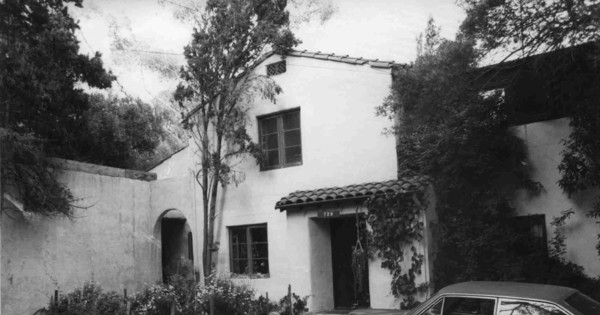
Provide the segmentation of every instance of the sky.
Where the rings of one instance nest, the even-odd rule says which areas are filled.
[[[178,83],[176,77],[165,77],[164,66],[181,66],[185,61],[182,54],[183,48],[189,41],[193,26],[191,22],[183,22],[175,17],[175,7],[170,0],[85,0],[82,9],[72,8],[71,12],[81,25],[77,35],[81,41],[80,48],[82,53],[88,54],[98,51],[102,53],[105,66],[118,76],[115,92],[138,97],[148,102],[165,103]],[[425,28],[428,19],[431,15],[442,29],[442,37],[453,38],[465,15],[461,8],[452,0],[319,0],[328,2],[336,9],[330,19],[323,23],[316,18],[296,26],[295,33],[303,42],[296,49],[340,54],[372,59],[391,60],[401,63],[409,63],[416,58],[416,38]],[[299,14],[290,6],[292,15]]]

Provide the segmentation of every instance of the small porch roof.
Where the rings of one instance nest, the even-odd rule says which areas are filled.
[[[276,203],[275,208],[284,211],[289,209],[298,207],[351,200],[355,200],[366,199],[373,195],[393,194],[414,192],[419,191],[424,191],[430,182],[427,176],[417,176],[379,182],[371,182],[337,187],[333,187],[308,190],[295,191],[283,197]]]

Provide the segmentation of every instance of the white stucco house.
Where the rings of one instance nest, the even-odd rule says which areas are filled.
[[[414,247],[425,259],[417,283],[431,282],[434,247],[429,227],[435,219],[435,200],[432,189],[424,178],[397,178],[396,138],[382,133],[395,122],[375,115],[375,109],[389,93],[394,67],[404,66],[390,62],[303,51],[292,51],[285,55],[268,54],[254,71],[270,75],[283,89],[275,104],[258,99],[251,109],[249,131],[255,142],[261,143],[267,154],[266,162],[260,166],[250,157],[237,166],[246,178],[241,184],[228,186],[221,192],[217,222],[215,264],[218,273],[227,274],[275,300],[287,293],[288,284],[301,297],[308,296],[308,308],[314,312],[354,307],[397,308],[401,302],[390,293],[390,274],[376,258],[369,260],[364,289],[357,300],[354,295],[349,256],[357,240],[356,217],[365,211],[361,204],[370,194],[422,192],[429,200],[421,216],[426,230],[425,239]],[[84,207],[75,211],[76,219],[27,217],[13,199],[3,196],[12,206],[2,211],[1,290],[2,314],[28,314],[45,306],[56,291],[67,292],[92,278],[106,290],[135,292],[146,284],[163,281],[165,275],[188,263],[200,277],[202,233],[202,199],[193,174],[197,159],[191,144],[146,173],[62,160],[58,161],[59,179],[69,187]],[[596,246],[598,225],[584,215],[598,194],[596,188],[570,198],[558,187],[560,154],[564,147],[561,141],[570,134],[569,120],[561,116],[537,117],[513,123],[515,132],[526,141],[533,178],[545,187],[540,194],[532,195],[525,191],[516,192],[513,203],[520,215],[526,217],[534,234],[544,243],[552,232],[551,219],[565,209],[576,210],[565,228],[568,261],[581,265],[590,276],[600,276]]]
[[[381,104],[388,94],[392,79],[392,66],[401,66],[390,62],[303,51],[291,51],[286,55],[272,54],[266,55],[255,71],[272,77],[283,90],[275,104],[258,99],[249,113],[251,124],[248,128],[253,139],[266,149],[266,162],[259,166],[254,159],[248,159],[238,167],[246,176],[241,184],[228,186],[222,194],[216,234],[219,245],[216,264],[217,272],[227,274],[251,285],[260,293],[278,299],[286,293],[289,284],[299,296],[309,296],[308,306],[311,311],[322,311],[355,306],[350,253],[357,240],[356,212],[365,212],[360,203],[373,193],[428,190],[427,183],[421,178],[397,179],[396,141],[393,135],[384,135],[383,130],[395,123],[387,118],[375,116],[375,107]],[[390,271],[380,268],[380,261],[371,260],[368,269],[368,286],[359,299],[359,306],[377,308],[397,308],[399,303],[390,292]],[[193,166],[194,150],[191,146],[151,170],[161,178],[192,176],[189,169]],[[419,281],[429,281],[429,260]],[[428,254],[426,241],[419,245],[419,253]]]

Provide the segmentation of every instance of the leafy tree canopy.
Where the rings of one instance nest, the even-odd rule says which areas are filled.
[[[248,120],[247,113],[254,97],[260,97],[274,101],[280,89],[270,78],[251,72],[257,65],[262,55],[271,49],[281,53],[299,43],[289,28],[289,14],[286,10],[286,0],[208,0],[204,12],[193,33],[190,45],[185,47],[184,54],[188,63],[181,71],[182,81],[175,94],[175,98],[180,104],[187,127],[191,129],[198,148],[200,164],[196,174],[197,182],[202,187],[204,216],[204,241],[203,248],[204,276],[210,275],[212,261],[210,248],[213,244],[214,221],[217,214],[216,205],[219,185],[224,185],[241,180],[241,173],[235,171],[234,166],[238,159],[249,153],[260,154],[258,146],[251,141],[246,129]]]
[[[600,0],[534,0],[530,1],[512,0],[494,0],[490,1],[470,0],[463,0],[460,2],[466,10],[467,16],[461,26],[461,30],[467,35],[480,40],[485,51],[490,51],[498,48],[507,49],[510,55],[518,54],[517,57],[521,57],[600,40]]]
[[[128,97],[122,98],[112,95],[106,97],[100,94],[91,94],[90,99],[90,107],[84,114],[84,128],[79,139],[77,155],[78,160],[115,167],[144,170],[150,167],[171,152],[182,146],[184,135],[182,130],[176,128],[172,131],[166,130],[167,126],[174,125],[175,116],[165,109],[155,108],[139,100]],[[161,150],[157,151],[160,146]]]
[[[81,6],[81,1],[26,1],[8,0],[0,3],[0,27],[3,31],[2,36],[1,77],[0,92],[3,96],[4,121],[3,126],[20,133],[31,133],[37,138],[46,140],[46,152],[53,155],[69,156],[73,154],[76,131],[82,128],[82,115],[88,107],[87,97],[79,83],[85,83],[92,87],[103,88],[109,87],[114,78],[111,73],[104,70],[99,52],[91,57],[79,54],[79,43],[75,35],[78,25],[69,15],[67,4],[72,3],[77,6]]]
[[[82,0],[7,0],[0,2],[0,93],[1,97],[0,137],[2,141],[2,194],[6,192],[24,203],[25,210],[45,214],[70,214],[74,198],[66,187],[57,182],[46,156],[59,157],[113,166],[139,168],[147,166],[156,157],[150,153],[166,136],[160,124],[165,121],[168,115],[161,113],[157,116],[149,105],[142,104],[140,100],[107,98],[97,95],[90,97],[84,91],[85,86],[102,89],[110,87],[115,77],[104,69],[99,52],[90,57],[79,53],[79,43],[75,35],[78,25],[69,14],[68,5],[82,6]]]

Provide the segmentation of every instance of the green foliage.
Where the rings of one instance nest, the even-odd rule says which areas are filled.
[[[209,301],[212,296],[213,299],[215,314],[242,315],[247,313],[252,307],[255,294],[254,290],[246,284],[237,284],[228,277],[212,275],[208,283],[203,287],[199,288],[198,297],[201,301],[202,308],[206,313],[210,310],[209,305]]]
[[[369,199],[366,204],[368,209],[367,222],[371,228],[369,232],[369,250],[376,253],[382,260],[381,267],[388,269],[392,275],[391,290],[394,296],[404,298],[401,307],[410,310],[416,303],[415,296],[423,287],[416,283],[416,276],[421,274],[424,256],[416,251],[415,245],[423,239],[423,205],[416,200],[417,196],[412,194],[398,194],[394,195],[375,196]],[[405,250],[410,247],[410,267],[404,271],[402,266],[407,255]]]
[[[479,39],[483,43],[482,47],[487,51],[499,48],[507,49],[511,56],[519,52],[520,57],[594,41],[600,40],[600,0],[570,0],[566,1],[540,0],[530,1],[512,0],[494,1],[462,0],[461,2],[468,14],[461,26],[461,30],[469,36]]]
[[[92,282],[86,282],[82,288],[77,288],[68,294],[60,296],[57,304],[52,300],[48,308],[52,314],[79,315],[126,315],[126,299],[115,292],[103,292],[102,287]]]
[[[0,27],[3,31],[0,43],[3,52],[0,58],[0,93],[3,97],[3,118],[1,122],[3,127],[22,134],[32,134],[36,138],[45,140],[45,152],[52,156],[60,156],[69,155],[75,147],[75,140],[82,126],[81,117],[88,107],[87,97],[79,84],[84,83],[91,87],[102,88],[110,87],[114,76],[104,70],[99,52],[92,57],[79,55],[79,43],[75,35],[78,25],[69,14],[67,5],[71,3],[81,8],[81,0],[54,1],[14,0],[0,2]]]
[[[575,287],[592,296],[598,297],[598,279],[587,278],[582,268],[561,258],[564,248],[564,236],[557,235],[550,243],[550,257],[514,225],[514,210],[509,203],[516,189],[527,189],[536,193],[538,185],[530,180],[526,160],[526,153],[523,142],[512,133],[509,125],[510,113],[504,103],[504,96],[499,92],[480,93],[481,85],[474,70],[482,52],[475,49],[473,40],[461,33],[455,41],[435,39],[436,27],[430,22],[427,33],[435,36],[427,36],[420,55],[412,67],[397,71],[391,95],[379,109],[380,113],[392,117],[401,115],[400,124],[396,128],[398,139],[399,176],[428,175],[436,191],[436,208],[439,223],[434,227],[436,254],[434,265],[435,288],[462,281],[477,280],[507,280],[559,284]],[[583,118],[588,140],[583,148],[572,149],[576,160],[570,178],[590,188],[588,180],[594,176],[581,171],[595,165],[589,162],[595,152],[589,150],[592,123],[600,116]],[[561,104],[569,91],[580,91],[564,83],[570,78],[564,70],[557,81],[546,73],[550,85],[561,91],[546,94],[550,104]],[[558,226],[564,223],[570,212],[563,216],[552,223]],[[587,91],[577,97],[587,98]],[[567,142],[567,156],[570,149]]]
[[[439,32],[434,24],[430,21],[421,53],[411,68],[396,71],[392,94],[379,109],[381,113],[391,117],[402,116],[396,129],[398,140],[399,176],[406,177],[424,175],[429,177],[436,193],[436,207],[439,222],[435,229],[436,257],[434,264],[436,288],[459,281],[484,279],[491,280],[515,279],[521,270],[520,265],[526,258],[518,255],[511,249],[520,239],[509,221],[513,214],[508,202],[516,189],[536,187],[529,179],[525,161],[527,155],[522,141],[509,130],[502,93],[494,92],[481,94],[472,72],[480,55],[474,47],[474,42],[458,35],[456,42],[438,38]],[[397,239],[408,241],[420,239],[418,208],[408,199],[403,206],[413,210],[404,210],[416,227],[404,227],[399,230],[409,235],[399,235]],[[417,286],[409,273],[401,282],[403,290],[414,293]],[[400,267],[393,267],[393,273],[401,273]],[[416,259],[413,264],[420,267],[422,260]]]
[[[81,131],[79,139],[80,143],[76,155],[72,158],[93,163],[122,168],[144,170],[163,157],[157,155],[157,148],[164,142],[176,144],[181,142],[176,134],[170,133],[162,126],[173,123],[174,118],[166,109],[154,108],[140,100],[127,97],[122,98],[112,95],[106,97],[100,94],[92,94],[90,98],[91,107],[84,113],[84,127]],[[172,151],[177,148],[171,148]]]
[[[205,276],[211,274],[212,253],[209,249],[214,243],[214,221],[217,215],[218,187],[243,180],[243,174],[235,170],[234,166],[242,159],[249,155],[260,156],[261,151],[258,145],[251,140],[246,128],[249,119],[247,114],[256,96],[273,101],[281,89],[267,76],[254,74],[253,70],[257,66],[261,56],[270,49],[280,52],[295,46],[298,42],[289,28],[289,14],[286,10],[286,1],[276,0],[209,0],[206,4],[204,13],[193,32],[191,42],[183,51],[188,64],[181,69],[180,76],[182,80],[175,93],[174,97],[181,107],[186,127],[190,129],[197,146],[200,163],[195,177],[202,190],[204,215],[204,226],[203,263]]]
[[[186,279],[183,277],[177,275],[170,277],[168,284],[157,284],[145,287],[142,291],[137,293],[133,299],[131,306],[132,314],[157,315],[169,314],[172,306],[178,315],[191,315],[199,313],[201,309],[200,302],[195,294],[199,291],[198,285],[195,281]]]
[[[507,58],[513,56],[525,57],[544,52],[550,52],[547,57],[535,57],[541,61],[533,66],[534,78],[543,87],[544,105],[549,111],[559,112],[570,118],[571,134],[563,142],[565,146],[559,168],[561,175],[559,186],[571,197],[576,197],[577,193],[593,187],[600,187],[600,141],[596,135],[600,127],[600,110],[598,105],[600,74],[600,0],[546,1],[529,1],[525,2],[517,0],[497,1],[462,0],[468,15],[460,29],[470,37],[480,41],[486,53],[501,48],[507,51]],[[589,218],[600,218],[600,196],[588,211]],[[600,255],[600,240],[597,247]]]
[[[134,314],[141,314],[156,315],[169,314],[172,305],[177,315],[192,315],[201,313],[205,314],[209,312],[211,297],[214,304],[215,314],[234,315],[267,315],[271,312],[278,312],[283,315],[289,315],[289,300],[287,296],[281,298],[278,304],[271,302],[262,296],[256,297],[256,292],[246,284],[240,284],[225,276],[217,276],[213,274],[208,280],[207,284],[203,286],[196,282],[179,276],[173,276],[167,284],[158,284],[146,287],[143,291],[137,294],[133,300],[132,307]],[[307,311],[306,306],[307,297],[301,298],[293,293],[293,300],[294,314],[302,314]]]
[[[88,106],[86,96],[78,84],[85,83],[89,86],[100,88],[109,87],[114,77],[105,71],[98,53],[92,57],[78,54],[79,44],[75,35],[78,25],[69,15],[67,4],[81,5],[81,0],[52,1],[16,0],[0,1],[0,28],[2,32],[0,39],[0,102],[0,121],[2,148],[2,194],[6,191],[25,204],[25,210],[43,214],[63,214],[70,215],[73,198],[69,190],[55,179],[45,155],[58,156],[71,152],[76,137],[82,126],[81,116]]]
[[[3,190],[17,200],[22,200],[25,211],[46,215],[64,214],[69,218],[72,214],[72,204],[76,201],[69,190],[56,180],[54,168],[41,149],[40,140],[28,134],[24,135],[0,127],[0,144],[2,148],[2,158],[0,167],[1,171]]]
[[[293,313],[301,315],[309,311],[306,306],[308,297],[301,298],[298,294],[292,293],[292,299]],[[290,300],[288,296],[283,296],[279,301],[279,307],[278,312],[282,315],[291,315],[290,306]]]

